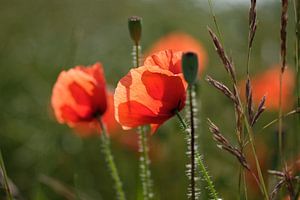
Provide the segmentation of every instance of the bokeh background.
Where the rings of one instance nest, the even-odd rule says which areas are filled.
[[[201,42],[208,55],[208,62],[198,84],[200,112],[199,139],[200,149],[218,191],[224,199],[236,199],[238,194],[238,164],[234,158],[218,149],[212,139],[205,121],[209,117],[219,125],[223,133],[236,145],[233,107],[225,97],[206,83],[203,77],[208,74],[225,83],[230,82],[215,52],[207,30],[207,26],[214,27],[207,1],[203,0],[140,0],[116,0],[112,1],[104,0],[28,0],[24,1],[12,0],[0,0],[0,145],[8,174],[19,189],[24,199],[41,200],[54,200],[65,199],[40,177],[48,176],[71,188],[83,199],[114,199],[115,195],[112,184],[100,146],[100,142],[97,136],[86,138],[81,137],[68,127],[57,123],[50,108],[50,100],[52,87],[60,71],[79,65],[89,65],[99,61],[104,65],[107,83],[114,89],[119,79],[132,67],[131,56],[132,45],[127,28],[127,20],[129,16],[136,15],[143,17],[142,49],[147,51],[158,38],[172,31],[183,31],[191,35]],[[153,145],[151,153],[152,162],[151,166],[154,183],[155,199],[186,199],[187,179],[185,173],[185,165],[187,161],[185,154],[186,149],[184,136],[181,132],[177,119],[172,119],[163,125],[150,140]],[[245,79],[248,27],[248,17],[249,1],[235,1],[215,0],[214,7],[223,36],[225,45],[236,66],[239,80]],[[279,62],[280,1],[258,1],[258,28],[251,59],[251,73],[258,74]],[[138,154],[133,148],[118,141],[112,140],[112,147],[128,199],[139,199],[142,193],[138,173]],[[272,126],[256,136],[260,154],[265,164],[271,167],[276,149],[276,126]],[[292,22],[288,26],[288,63],[290,69],[294,69],[294,53],[293,49],[294,35],[294,26]],[[256,130],[277,116],[276,110],[265,112],[258,124]],[[296,120],[292,117],[285,120],[284,127],[288,136],[293,136]],[[252,199],[261,199],[249,184]],[[289,21],[293,22],[292,6]],[[203,199],[208,199],[203,191]],[[295,101],[290,97],[289,102]],[[293,146],[290,141],[288,147]]]

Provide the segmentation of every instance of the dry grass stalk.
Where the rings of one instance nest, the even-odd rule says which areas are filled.
[[[261,100],[260,102],[257,110],[253,117],[253,118],[250,124],[252,125],[250,126],[254,126],[254,125],[257,121],[258,119],[264,111],[265,110],[265,106],[266,96],[264,95]]]
[[[251,4],[249,12],[249,39],[248,48],[251,48],[252,46],[256,31],[257,27],[257,22],[256,5],[256,0],[251,0]]]
[[[289,193],[291,199],[297,199],[296,197],[298,196],[295,191],[295,188],[294,181],[299,181],[299,177],[298,176],[294,176],[292,170],[287,169],[287,167],[285,167],[285,168],[283,171],[269,170],[268,173],[278,178],[279,180],[276,184],[272,192],[271,193],[271,199],[275,199],[275,198],[279,191],[283,186],[286,186],[287,190]]]
[[[212,39],[216,50],[223,63],[226,70],[230,75],[234,82],[235,84],[236,82],[235,69],[233,64],[226,54],[222,45],[215,33],[208,27],[208,30],[210,35]]]
[[[214,79],[209,76],[206,76],[206,81],[208,81],[208,83],[209,83],[224,94],[226,96],[235,103],[237,102],[237,101],[234,95],[226,85]]]
[[[213,138],[218,144],[217,146],[221,149],[223,149],[228,152],[232,155],[236,157],[239,162],[243,167],[249,171],[251,171],[250,167],[243,153],[237,148],[230,144],[228,140],[221,134],[219,129],[209,118],[207,121],[208,123],[210,132],[213,134]]]
[[[271,193],[270,198],[271,200],[275,199],[276,196],[281,188],[284,184],[284,180],[280,180],[275,186]]]
[[[249,76],[247,79],[246,86],[246,98],[247,110],[250,123],[251,122],[252,122],[254,115],[253,105],[252,96],[252,89],[251,84]]]
[[[286,64],[286,50],[287,52],[286,41],[287,41],[286,39],[287,31],[286,31],[288,19],[288,0],[282,0],[282,4],[281,19],[280,40],[281,38],[281,53],[282,65],[281,69],[282,73],[284,72]]]

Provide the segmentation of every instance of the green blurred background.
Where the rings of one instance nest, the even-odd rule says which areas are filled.
[[[137,15],[143,17],[143,36],[142,43],[143,49],[148,49],[155,40],[171,31],[178,30],[189,33],[202,42],[208,54],[209,62],[204,73],[229,84],[229,80],[215,52],[207,30],[207,25],[214,28],[206,0],[163,0],[125,0],[90,0],[86,1],[74,0],[0,0],[0,145],[9,176],[18,187],[24,199],[41,200],[66,199],[40,181],[40,176],[44,175],[57,179],[87,199],[115,199],[112,181],[106,167],[105,160],[100,151],[100,142],[97,137],[87,138],[80,138],[67,126],[58,124],[53,117],[50,105],[51,89],[60,71],[78,65],[90,65],[100,60],[104,65],[107,82],[113,89],[119,79],[127,73],[131,66],[131,51],[132,47],[127,28],[127,20],[130,15]],[[199,82],[200,125],[199,130],[200,134],[199,138],[200,148],[217,188],[223,199],[237,199],[238,164],[234,158],[219,150],[214,143],[204,120],[209,117],[219,125],[225,135],[235,144],[233,107],[230,102],[218,92],[210,87],[202,78]],[[155,135],[151,137],[157,149],[151,165],[156,199],[186,199],[187,181],[185,174],[185,165],[187,161],[185,154],[186,149],[184,137],[180,131],[177,119],[172,119],[163,125]],[[228,53],[234,60],[240,79],[245,78],[249,2],[243,3],[232,1],[215,0],[215,9]],[[255,40],[251,62],[251,69],[253,73],[262,71],[279,62],[279,35],[280,1],[259,1],[258,14],[258,31]],[[112,141],[113,150],[128,199],[137,199],[141,194],[138,173],[138,154],[117,142]],[[262,135],[257,135],[258,140],[266,145],[269,157],[276,148],[274,142],[276,126],[272,126]],[[293,26],[291,22],[288,27],[289,31],[288,43],[288,64],[293,67]],[[267,111],[259,122],[258,128],[278,115]],[[296,122],[292,118],[285,122],[285,131],[291,134]],[[293,13],[290,11],[290,21],[293,22]],[[252,199],[261,199],[252,194]],[[203,199],[208,199],[203,191]]]

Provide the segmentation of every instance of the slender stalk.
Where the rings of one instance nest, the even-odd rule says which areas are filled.
[[[225,49],[222,44],[222,38],[220,44],[217,42],[219,42],[215,36],[210,32],[212,36],[215,46],[217,49],[217,51],[221,58],[226,69],[229,73],[232,79],[235,92],[236,99],[241,111],[241,113],[247,132],[248,133],[252,151],[255,159],[256,164],[256,168],[258,172],[260,184],[261,189],[262,187],[262,192],[265,197],[266,200],[270,199],[264,180],[260,166],[257,156],[254,141],[253,131],[248,121],[245,111],[244,111],[242,102],[241,102],[239,93],[236,87],[237,83],[233,66],[229,60],[228,59],[225,53]],[[214,17],[215,26],[216,24],[217,29],[217,31],[219,26],[218,26],[217,22]],[[218,31],[219,37],[221,36],[220,32]],[[212,10],[212,6],[211,9],[212,14]]]
[[[297,107],[300,107],[300,62],[300,0],[294,0],[293,3],[294,7],[295,25],[295,59],[296,79],[296,85],[297,103]],[[296,125],[296,131],[294,135],[295,139],[295,149],[294,156],[298,156],[297,155],[299,152],[299,145],[300,137],[298,133],[299,133],[300,129],[300,115],[299,115],[295,117],[297,122]]]
[[[225,48],[222,37],[222,34],[220,30],[219,26],[217,22],[217,18],[214,12],[212,0],[208,0],[209,7],[210,9],[210,13],[213,19],[215,27],[218,33],[218,35],[224,48]]]
[[[295,35],[296,39],[295,44],[295,57],[296,75],[296,82],[297,100],[297,106],[300,107],[300,0],[293,0],[294,4],[295,22]],[[300,121],[300,118],[299,119]]]
[[[245,123],[248,134],[249,134],[249,138],[251,146],[252,151],[255,159],[257,171],[258,173],[259,179],[263,192],[264,195],[266,200],[267,200],[271,199],[269,197],[268,191],[266,187],[262,173],[262,171],[259,162],[256,152],[256,148],[254,142],[254,135],[252,130],[246,118],[245,119]]]
[[[261,130],[257,132],[260,133],[265,129],[269,127],[277,122],[278,122],[278,118],[277,118],[273,120],[267,124],[263,126]],[[295,114],[299,112],[300,111],[294,110],[291,111],[286,114],[282,116],[282,118],[286,118],[287,117]]]
[[[146,200],[152,199],[154,195],[153,196],[152,187],[152,183],[150,167],[150,159],[148,153],[149,149],[147,141],[147,131],[144,129],[146,128],[142,126],[138,128],[139,140],[140,161],[140,176],[142,184],[143,194],[143,199]],[[137,42],[133,47],[133,62],[135,67],[139,67],[140,65],[141,50],[141,46]]]
[[[193,85],[190,85],[189,90],[188,88],[189,102],[189,110],[191,127],[190,128],[191,140],[190,144],[191,154],[191,178],[190,182],[191,186],[191,199],[194,200],[196,199],[195,173],[195,123],[194,114],[193,95]]]
[[[152,185],[152,181],[151,177],[150,166],[149,168],[150,161],[148,153],[149,149],[148,150],[147,139],[147,133],[145,129],[146,128],[142,126],[138,128],[139,132],[139,145],[140,145],[139,149],[141,154],[140,157],[140,175],[142,183],[143,193],[143,200],[148,200],[153,198]]]
[[[238,92],[237,93],[237,98],[238,102],[241,107],[241,112],[242,112],[245,125],[246,129],[248,133],[250,143],[251,147],[255,160],[257,170],[259,178],[259,181],[261,185],[262,191],[266,199],[267,200],[269,200],[269,196],[268,191],[266,187],[265,182],[263,177],[262,172],[259,161],[257,156],[256,149],[254,141],[254,136],[253,131],[249,123],[242,105]]]
[[[244,191],[245,195],[244,193],[245,199],[246,200],[248,200],[248,195],[247,188],[247,184],[245,175],[245,171],[243,171],[242,175],[243,173],[243,177],[244,187]]]
[[[3,159],[1,149],[0,152],[0,169],[3,176],[4,187],[6,191],[7,199],[8,200],[13,200],[13,198],[10,188],[8,180],[8,178],[5,167]]]
[[[203,160],[199,154],[200,153],[196,153],[196,158],[197,164],[201,173],[202,173],[203,178],[207,184],[207,188],[209,191],[210,198],[214,200],[219,200],[218,195],[215,189],[214,185],[212,181],[204,164]]]
[[[284,158],[283,157],[283,153],[282,136],[283,132],[282,127],[283,119],[282,114],[283,116],[282,107],[282,82],[283,72],[280,73],[280,74],[279,97],[279,105],[278,122],[278,144],[279,152],[279,156],[281,160],[280,162],[283,163]]]
[[[98,120],[100,128],[102,131],[101,136],[102,146],[103,152],[106,158],[107,163],[111,173],[112,178],[114,182],[117,195],[117,198],[120,200],[126,200],[124,192],[122,187],[122,183],[120,179],[118,171],[110,148],[110,141],[103,123],[100,117]]]
[[[282,139],[283,129],[283,122],[282,113],[283,115],[282,108],[282,93],[283,75],[285,70],[286,64],[287,43],[286,39],[287,33],[288,12],[288,0],[281,0],[281,17],[280,38],[280,42],[281,50],[280,54],[281,62],[281,72],[279,78],[280,83],[279,86],[279,100],[278,125],[278,142],[280,161],[282,166],[286,163],[285,160],[283,153],[283,143]]]
[[[203,177],[203,179],[206,183],[207,184],[207,188],[206,188],[209,192],[210,197],[214,200],[220,200],[220,198],[218,198],[218,195],[213,182],[210,177],[208,172],[205,166],[203,159],[202,160],[200,153],[196,151],[195,153],[197,166],[199,169]],[[177,110],[176,109],[175,113],[177,117],[178,118],[181,125],[185,131],[189,129],[189,127],[183,118]]]

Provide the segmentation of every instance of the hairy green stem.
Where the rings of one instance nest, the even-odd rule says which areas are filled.
[[[147,133],[145,129],[145,128],[147,128],[142,126],[138,128],[139,134],[139,141],[140,149],[139,149],[141,154],[140,159],[140,175],[142,184],[143,194],[143,200],[148,200],[153,198],[152,185],[151,175],[150,166],[149,168],[150,161],[148,153],[149,149],[148,150],[147,139]]]
[[[98,121],[102,131],[101,136],[102,146],[103,152],[105,156],[108,166],[109,170],[110,170],[112,178],[114,182],[116,191],[117,192],[117,196],[119,200],[126,200],[125,195],[122,187],[122,183],[120,179],[118,171],[110,148],[110,141],[103,123],[100,117]]]
[[[195,153],[196,161],[198,167],[201,173],[203,178],[207,185],[207,189],[211,198],[214,200],[220,200],[220,198],[218,198],[218,195],[213,182],[210,177],[208,172],[205,166],[203,159],[202,160],[200,153],[196,151]],[[183,118],[177,110],[176,109],[175,113],[183,129],[186,131],[189,127]]]
[[[195,124],[194,115],[193,98],[193,85],[190,85],[190,88],[188,89],[189,99],[189,106],[191,129],[191,141],[190,145],[191,151],[191,183],[192,200],[194,200],[196,199],[195,180]]]
[[[148,200],[153,198],[152,183],[150,167],[150,159],[148,153],[149,149],[147,141],[147,132],[143,126],[139,126],[141,127],[138,127],[139,141],[140,161],[140,177],[142,185],[143,195],[143,200]],[[141,50],[141,46],[138,43],[133,46],[133,63],[135,67],[139,67],[140,65]]]
[[[4,187],[6,192],[7,198],[7,200],[13,200],[13,198],[10,188],[8,178],[5,167],[3,159],[1,149],[0,151],[0,169],[3,176]]]
[[[211,179],[205,166],[202,158],[201,157],[199,153],[196,153],[196,158],[197,164],[202,175],[207,185],[207,188],[209,191],[210,198],[214,200],[219,200],[218,195],[216,191],[213,183]]]

